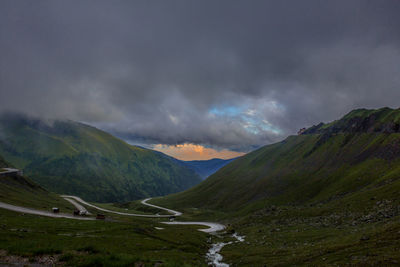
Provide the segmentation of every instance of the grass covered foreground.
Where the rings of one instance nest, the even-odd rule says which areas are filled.
[[[106,220],[84,221],[70,219],[52,218],[13,212],[0,208],[0,265],[5,264],[51,264],[73,266],[194,266],[206,265],[205,257],[208,247],[207,241],[208,235],[202,232],[197,231],[198,227],[194,226],[177,227],[161,224],[162,219],[140,218],[116,215],[111,213],[101,212],[106,215]],[[48,211],[53,207],[58,207],[62,213],[72,213],[75,208],[72,204],[55,194],[47,191],[25,177],[0,177],[0,201],[19,206]],[[138,202],[122,204],[100,204],[103,208],[131,213],[142,213],[153,214],[161,211],[160,210],[144,206]],[[96,209],[88,207],[88,211],[95,215],[100,212]]]
[[[139,266],[204,266],[207,247],[207,234],[197,231],[195,227],[176,227],[159,224],[157,219],[126,218],[122,221],[80,221],[68,219],[59,219],[20,214],[0,209],[0,249],[4,252],[0,256],[0,263],[15,258],[20,262],[26,261],[31,263],[45,261],[52,261],[58,264],[65,264],[69,266],[135,266],[135,263]],[[154,227],[160,227],[165,229],[158,230]]]
[[[223,261],[233,266],[398,266],[400,262],[400,200],[398,196],[398,183],[387,186],[366,191],[359,194],[351,195],[325,203],[319,203],[304,205],[273,205],[264,201],[260,201],[237,211],[216,211],[198,208],[185,208],[183,217],[187,220],[199,220],[220,221],[228,226],[227,233],[220,233],[225,243],[231,240],[231,233],[236,232],[240,235],[245,236],[245,241],[231,244],[226,246],[222,249]],[[212,235],[211,243],[219,242],[220,238]],[[163,199],[157,199],[156,203],[161,203]]]
[[[232,266],[376,266],[398,266],[400,262],[400,220],[398,203],[383,201],[370,200],[374,202],[374,208],[369,210],[351,211],[345,208],[332,210],[326,207],[295,207],[273,206],[266,207],[241,218],[231,221],[231,228],[246,236],[244,243],[237,243],[224,247],[222,253],[225,262],[232,263]]]

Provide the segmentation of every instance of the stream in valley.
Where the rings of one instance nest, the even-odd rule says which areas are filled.
[[[229,267],[229,264],[225,263],[222,262],[223,256],[219,253],[224,246],[239,242],[243,242],[245,237],[237,235],[237,233],[235,233],[231,236],[237,240],[224,243],[226,242],[221,242],[213,244],[211,248],[209,250],[206,256],[207,260],[208,260],[208,264],[217,267]]]

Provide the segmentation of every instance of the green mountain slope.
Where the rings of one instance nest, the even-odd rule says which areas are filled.
[[[395,194],[400,188],[400,135],[398,126],[400,122],[400,110],[394,110],[385,108],[378,110],[357,110],[353,111],[339,120],[328,124],[321,124],[307,129],[304,134],[297,136],[291,136],[281,142],[263,147],[236,160],[229,164],[197,186],[184,192],[167,197],[163,200],[171,204],[178,203],[224,210],[232,210],[258,202],[278,204],[308,204],[328,202],[333,199],[338,199],[354,194],[366,194],[387,185],[387,194]]]
[[[92,201],[105,202],[126,201],[151,196],[163,195],[181,191],[190,187],[201,181],[194,172],[159,153],[129,145],[123,141],[105,132],[84,124],[71,121],[58,121],[46,122],[14,114],[3,114],[0,118],[0,154],[8,161],[18,168],[23,169],[25,174],[47,189],[58,193],[75,194]]]
[[[224,247],[221,252],[225,263],[242,266],[398,266],[400,261],[399,247],[400,243],[400,141],[399,124],[400,110],[385,109],[375,110],[355,110],[337,121],[327,124],[320,124],[305,131],[302,135],[292,136],[281,142],[263,147],[238,159],[227,165],[195,187],[184,192],[152,200],[153,203],[182,210],[189,219],[221,221],[228,225],[230,230],[245,236],[245,242],[237,243]]]
[[[38,209],[50,211],[52,207],[57,207],[61,208],[65,212],[72,212],[74,207],[68,202],[63,199],[57,195],[49,192],[44,189],[25,176],[0,176],[0,202],[26,207],[32,207]],[[0,167],[14,167],[9,164],[0,156]]]

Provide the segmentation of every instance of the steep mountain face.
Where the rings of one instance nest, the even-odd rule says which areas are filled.
[[[24,174],[47,189],[59,193],[76,194],[89,200],[103,202],[126,201],[151,196],[163,195],[181,191],[190,187],[201,181],[200,177],[191,170],[175,162],[162,154],[153,151],[132,146],[117,138],[105,132],[84,124],[71,121],[57,121],[47,122],[14,114],[3,114],[0,118],[0,154],[16,167],[24,170]]]
[[[354,110],[340,120],[327,124],[320,124],[307,129],[302,135],[292,136],[281,142],[263,147],[232,162],[197,186],[184,192],[166,197],[163,203],[169,203],[171,207],[181,205],[212,208],[223,210],[232,210],[252,204],[263,203],[262,205],[274,204],[283,205],[313,205],[317,203],[326,203],[332,200],[353,197],[359,201],[375,195],[382,195],[382,197],[396,197],[400,186],[400,135],[398,126],[400,122],[400,110],[386,108],[377,110]]]
[[[215,159],[205,160],[184,161],[180,161],[194,171],[204,180],[211,175],[229,163],[236,159],[236,158],[224,160],[224,159],[213,158]]]
[[[360,109],[354,110],[339,120],[327,124],[321,123],[306,130],[303,134],[326,134],[349,133],[383,133],[387,134],[400,132],[400,109],[381,108],[383,109],[374,110]]]

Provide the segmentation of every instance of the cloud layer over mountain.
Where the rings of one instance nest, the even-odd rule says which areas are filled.
[[[190,143],[239,151],[246,151],[278,140],[302,127],[334,119],[354,108],[390,106],[397,107],[400,96],[400,1],[210,1],[11,1],[0,1],[0,109],[18,111],[41,116],[73,119],[94,124],[133,142],[144,144],[164,144],[169,145]]]

